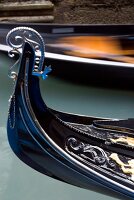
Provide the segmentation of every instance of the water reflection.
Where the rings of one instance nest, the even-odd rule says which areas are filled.
[[[92,115],[101,117],[120,118],[130,118],[134,117],[133,109],[134,105],[134,93],[133,91],[121,90],[110,89],[87,86],[74,85],[68,82],[62,81],[58,79],[52,78],[49,74],[49,78],[45,81],[41,81],[41,89],[43,98],[47,105],[54,108],[55,109],[61,110],[67,112],[76,113],[86,115]]]
[[[3,196],[3,192],[4,194],[6,190],[8,185],[8,181],[10,177],[9,177],[11,173],[12,157],[12,153],[9,147],[7,140],[6,128],[5,127],[1,127],[0,130],[0,178],[1,182],[0,187],[0,196]]]

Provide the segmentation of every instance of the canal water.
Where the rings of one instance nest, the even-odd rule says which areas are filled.
[[[12,65],[13,60],[9,59],[4,53],[0,53],[0,200],[77,200],[82,200],[80,199],[89,200],[105,200],[113,200],[117,199],[117,198],[101,194],[88,190],[83,189],[73,186],[66,184],[43,175],[27,166],[16,157],[10,148],[7,138],[7,134],[6,125],[8,109],[8,100],[12,92],[12,81],[7,77],[8,69],[9,65]],[[41,81],[41,89],[43,98],[47,105],[55,109],[62,110],[62,111],[88,115],[117,118],[130,118],[134,117],[134,111],[133,113],[134,103],[134,91],[99,88],[87,85],[82,86],[78,85],[53,77],[49,75],[48,79],[44,81]]]

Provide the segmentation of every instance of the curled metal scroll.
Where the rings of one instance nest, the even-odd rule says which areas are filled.
[[[93,146],[89,144],[87,144],[83,142],[79,141],[75,138],[71,137],[72,138],[68,138],[66,145],[66,149],[71,153],[71,151],[74,155],[83,160],[90,161],[91,161],[96,164],[99,165],[105,165],[103,164],[110,165],[112,167],[116,166],[115,165],[115,163],[110,160],[106,152],[101,148],[96,146]]]
[[[38,32],[31,28],[27,27],[18,27],[13,29],[7,34],[6,40],[7,44],[12,48],[10,52],[9,50],[9,55],[10,57],[14,57],[15,53],[17,53],[19,54],[19,58],[17,62],[11,67],[10,66],[9,73],[9,77],[14,78],[16,74],[13,70],[20,60],[21,56],[20,56],[22,52],[25,42],[31,43],[30,44],[34,50],[35,54],[35,60],[33,72],[40,73],[41,73],[44,60],[44,58],[45,46],[44,41],[42,37]]]

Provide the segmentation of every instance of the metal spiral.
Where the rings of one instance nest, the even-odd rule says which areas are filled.
[[[12,48],[8,53],[8,54],[10,57],[14,57],[16,53],[19,54],[19,58],[14,65],[10,67],[9,71],[9,75],[12,79],[13,78],[15,77],[11,75],[17,73],[13,71],[13,70],[18,63],[19,63],[23,49],[25,42],[31,43],[30,44],[34,50],[35,54],[35,58],[34,69],[36,72],[36,73],[40,73],[42,70],[42,68],[44,60],[45,54],[44,56],[45,48],[45,44],[43,39],[41,35],[35,30],[31,28],[27,27],[18,27],[13,29],[7,34],[6,39],[7,46],[8,45]]]
[[[74,155],[81,159],[89,161],[87,160],[89,160],[93,162],[98,165],[104,165],[104,164],[108,165],[113,168],[114,166],[115,168],[115,165],[108,156],[106,152],[101,148],[97,146],[90,145],[78,140],[78,139],[71,137],[67,139],[66,147],[67,151],[71,152],[69,153],[73,152]]]

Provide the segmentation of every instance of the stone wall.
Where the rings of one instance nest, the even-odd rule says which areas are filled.
[[[38,22],[36,23],[45,22],[53,22],[54,18],[53,14],[54,6],[52,2],[48,0],[35,0],[29,1],[23,0],[14,1],[16,0],[12,0],[4,1],[4,0],[0,2],[0,21],[3,22]]]
[[[75,23],[83,24],[87,23],[88,24],[134,24],[134,0],[55,0],[55,23],[70,23],[77,24]]]
[[[37,1],[39,5],[42,2],[46,2],[49,0],[0,0],[0,4],[6,5],[10,2],[11,4],[16,3],[14,4],[21,2],[20,6],[27,5],[29,9],[30,10],[25,12],[25,11],[20,12],[16,10],[15,12],[13,11],[8,12],[9,14],[9,19],[1,18],[2,21],[7,20],[11,21],[17,19],[17,21],[24,21],[30,22],[29,19],[33,22],[50,22],[66,24],[67,23],[71,23],[75,24],[77,23],[82,24],[86,23],[93,24],[134,24],[134,0],[50,0],[49,2],[54,4],[54,8],[46,10],[42,7],[42,11],[36,10],[38,9],[31,10],[30,6],[30,2],[31,3],[35,4]],[[3,17],[7,16],[5,11],[2,8],[0,11],[0,16]],[[15,18],[14,13],[20,17]],[[46,20],[46,16],[43,18],[44,15],[48,16]],[[35,16],[32,20],[31,16]],[[5,10],[7,10],[6,6],[5,5]],[[17,7],[16,4],[15,7]],[[24,19],[23,17],[24,14]]]

